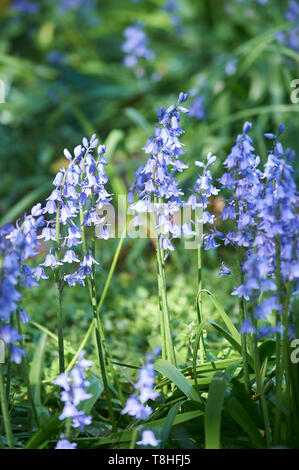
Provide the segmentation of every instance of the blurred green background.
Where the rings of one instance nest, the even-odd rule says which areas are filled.
[[[65,162],[62,151],[66,146],[70,150],[94,132],[107,144],[109,188],[115,195],[124,194],[131,183],[134,171],[146,160],[141,149],[153,131],[158,107],[172,104],[180,91],[189,92],[188,107],[199,95],[202,101],[201,115],[183,117],[184,141],[187,151],[184,159],[191,166],[183,175],[183,184],[188,193],[197,175],[192,160],[199,160],[210,151],[218,155],[215,177],[221,174],[221,166],[245,120],[253,121],[253,136],[257,152],[265,162],[270,145],[263,137],[264,132],[275,132],[280,121],[287,125],[282,144],[298,151],[299,104],[291,103],[291,81],[299,77],[299,51],[278,39],[293,26],[285,17],[289,2],[282,0],[270,0],[264,4],[257,0],[177,0],[174,10],[163,0],[109,0],[104,1],[54,0],[1,0],[0,23],[0,78],[5,84],[5,102],[0,104],[0,222],[14,221],[33,205],[48,195],[54,175]],[[105,328],[110,339],[117,321],[114,356],[122,359],[127,354],[128,334],[133,334],[137,349],[144,348],[152,331],[158,324],[154,257],[150,239],[133,243],[127,240],[120,261],[120,267],[105,305]],[[179,245],[169,261],[170,305],[173,312],[173,325],[177,340],[188,345],[188,326],[195,318],[196,262],[190,264],[190,254]],[[122,46],[125,28],[140,21],[148,38],[148,46],[156,55],[150,62],[142,59],[135,69],[124,67]],[[86,292],[81,289],[69,289],[66,294],[66,314],[69,338],[76,343],[82,336],[77,327],[87,328],[91,312],[86,316]],[[229,295],[232,281],[216,277],[221,261],[231,256],[220,249],[219,253],[209,252],[205,255],[205,276],[210,278],[208,287],[224,300],[229,312],[233,304]],[[55,324],[53,292],[44,286],[27,294],[31,305],[29,313],[36,320]],[[102,261],[97,273],[99,287],[103,284],[117,241],[111,240],[98,245],[98,258]],[[125,341],[118,341],[123,334]],[[134,332],[130,327],[134,321]]]
[[[254,122],[253,134],[258,151],[264,159],[267,151],[262,132],[275,130],[279,121],[287,124],[283,144],[298,150],[299,105],[290,103],[291,81],[299,76],[297,52],[278,41],[275,35],[291,26],[284,16],[288,6],[288,1],[272,0],[264,5],[254,0],[177,0],[175,13],[179,20],[179,27],[173,24],[173,13],[165,10],[166,0],[134,0],[90,1],[69,0],[15,1],[1,0],[0,78],[5,83],[5,103],[0,104],[0,169],[1,173],[0,218],[12,219],[46,194],[53,175],[61,165],[63,147],[74,148],[85,134],[88,138],[95,131],[103,142],[112,130],[118,129],[117,145],[110,159],[113,177],[128,186],[137,167],[144,159],[141,149],[154,127],[157,106],[172,104],[180,91],[191,92],[188,106],[198,94],[202,96],[205,116],[201,121],[189,115],[184,121],[187,163],[199,158],[211,150],[223,161],[245,119]],[[140,20],[156,59],[142,62],[137,72],[123,65],[124,54],[121,48],[124,41],[124,29]],[[194,177],[192,168],[184,178],[191,181]],[[33,13],[29,13],[27,4],[36,5]],[[123,186],[115,182],[115,186],[120,190]],[[24,198],[24,204],[14,208]],[[9,211],[15,208],[11,218]]]

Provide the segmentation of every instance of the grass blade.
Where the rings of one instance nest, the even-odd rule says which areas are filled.
[[[187,398],[198,402],[202,402],[196,390],[184,375],[174,366],[168,362],[160,358],[154,365],[155,369],[163,375],[167,377],[185,394]]]
[[[208,398],[205,411],[204,425],[205,427],[205,449],[220,449],[220,433],[221,425],[222,409],[224,401],[226,391],[228,383],[228,378],[225,373],[220,372],[216,372],[210,385],[209,390]]]

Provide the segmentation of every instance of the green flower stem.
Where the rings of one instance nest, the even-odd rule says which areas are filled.
[[[30,385],[28,366],[26,356],[23,356],[22,359],[22,363],[21,363],[24,380],[26,384],[28,397],[31,406],[34,419],[38,429],[40,425],[37,411],[32,393],[31,384]],[[16,313],[18,331],[21,337],[20,341],[20,345],[23,350],[25,350],[25,343],[23,338],[20,317],[19,310],[17,310]]]
[[[247,337],[245,333],[241,333],[241,348],[243,363],[244,377],[244,381],[245,387],[248,393],[250,392],[249,364],[248,359],[247,341]],[[239,307],[241,315],[241,324],[246,320],[247,305],[246,300],[243,298],[239,300]],[[240,283],[243,284],[242,262],[243,256],[242,251],[239,247],[238,252],[238,256],[239,260],[238,262]]]
[[[120,239],[116,250],[114,256],[102,293],[100,300],[97,306],[97,312],[100,313],[103,304],[107,294],[111,281],[112,277],[114,273],[121,250],[122,245],[126,234],[126,227],[122,234]],[[75,364],[80,353],[86,345],[92,333],[93,329],[95,325],[95,318],[93,318],[87,331],[79,347],[71,361],[65,371],[70,371]]]
[[[162,294],[162,283],[160,270],[158,258],[158,253],[156,249],[157,261],[158,282],[158,293],[159,301],[160,321],[161,334],[162,346],[162,359],[167,360],[168,357],[167,352],[167,347],[165,329],[165,324],[163,311]],[[158,239],[156,243],[159,243]]]
[[[116,387],[120,401],[124,406],[125,402],[121,388],[114,367],[112,363],[112,359],[107,344],[105,337],[104,331],[102,325],[102,321],[98,322],[99,330],[103,347],[105,359],[110,373],[113,380],[113,385]],[[93,298],[97,299],[96,298],[95,272],[95,265],[92,265],[92,284]],[[91,248],[95,256],[95,232],[93,229],[91,239]],[[100,310],[97,303],[95,308],[96,312],[96,316],[100,318]],[[94,204],[94,196],[93,191],[91,197],[91,201],[92,207]]]
[[[11,380],[12,370],[11,353],[10,348],[7,355],[7,364],[6,383],[6,394],[8,403],[9,403],[10,393]],[[13,314],[10,318],[9,323],[11,328],[13,325]]]
[[[243,363],[244,379],[245,388],[248,393],[250,393],[250,386],[249,367],[248,356],[247,343],[247,339],[246,334],[242,333],[241,336],[241,350]],[[244,281],[242,269],[242,265],[244,257],[244,251],[242,247],[238,247],[237,251],[238,257],[237,267],[238,271],[238,280],[241,285]],[[246,319],[247,307],[245,299],[241,298],[239,302],[239,306],[241,321],[241,325]],[[239,212],[239,203],[237,198],[235,198],[235,206],[236,214],[240,213]]]
[[[59,369],[60,373],[63,373],[65,369],[64,354],[64,343],[63,326],[62,303],[62,284],[60,278],[60,271],[59,265],[54,268],[55,291],[56,295],[56,304],[57,326],[58,343],[59,365]],[[58,202],[57,205],[56,221],[55,228],[55,243],[56,241],[55,257],[57,262],[60,262],[60,207],[61,209],[60,202]],[[60,194],[62,194],[63,188],[65,183],[67,172],[66,170],[63,178],[62,185],[60,190]]]
[[[275,396],[276,400],[275,413],[274,438],[274,444],[278,444],[280,440],[281,418],[282,387],[283,373],[283,364],[281,360],[281,333],[277,331],[276,338],[276,356],[275,379],[276,386],[275,389]],[[280,247],[280,239],[278,235],[275,240],[276,260],[276,279],[277,291],[280,305],[283,305],[284,300],[282,290],[281,270]],[[276,313],[276,327],[280,321],[280,314],[278,310]]]
[[[129,449],[135,449],[136,445],[136,443],[138,435],[138,429],[136,428],[134,428],[132,434],[130,445]]]
[[[287,426],[288,442],[291,438],[291,382],[290,359],[289,361],[290,356],[288,335],[289,327],[289,308],[291,293],[291,286],[289,281],[286,285],[286,296],[284,305],[282,322],[284,330],[283,333],[282,360],[282,364],[284,368],[285,372],[286,385],[285,392],[285,400],[286,412]]]
[[[1,407],[4,426],[5,431],[8,444],[9,448],[13,449],[14,447],[12,430],[11,429],[9,414],[8,405],[5,388],[4,384],[3,371],[3,367],[1,363],[0,365],[0,393]]]
[[[203,224],[197,221],[197,215],[195,212],[196,228],[196,234],[198,235],[197,256],[197,264],[198,284],[197,307],[198,324],[199,326],[203,319],[203,313],[202,290],[202,240]],[[203,332],[200,338],[199,346],[199,350],[200,360],[203,365],[204,361],[204,343]],[[203,216],[203,209],[200,207],[198,217],[200,221]]]
[[[156,251],[158,270],[158,286],[159,290],[160,310],[161,315],[160,318],[161,329],[162,343],[162,355],[164,359],[166,357],[169,362],[175,366],[176,366],[176,361],[174,348],[172,336],[171,331],[169,314],[166,288],[165,267],[163,257],[163,251],[160,245],[160,239],[159,234],[157,229],[157,238]]]
[[[87,276],[87,281],[89,290],[91,303],[94,317],[96,324],[96,338],[97,348],[99,363],[103,381],[103,383],[107,401],[108,411],[111,419],[112,429],[114,433],[117,429],[113,407],[110,392],[108,381],[106,368],[104,356],[104,350],[102,338],[103,332],[100,316],[97,309],[97,305],[96,296],[94,276],[94,271],[92,270],[90,278]],[[87,253],[87,249],[85,233],[85,229],[83,224],[84,220],[84,214],[82,204],[79,205],[80,217],[81,232],[82,238],[83,254],[85,257]]]
[[[264,384],[262,383],[260,359],[258,347],[257,334],[253,334],[254,350],[254,357],[255,373],[256,379],[257,393],[260,397],[260,401],[264,420],[265,431],[267,446],[270,447],[272,439],[271,436],[271,429],[270,425],[268,409],[264,389]],[[256,329],[257,323],[252,314],[252,322]]]

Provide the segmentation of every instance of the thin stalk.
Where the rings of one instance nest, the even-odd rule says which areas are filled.
[[[289,328],[289,317],[288,317],[291,292],[291,286],[289,281],[286,287],[286,294],[285,303],[283,311],[283,319],[282,317],[284,331],[283,332],[283,338],[282,363],[285,370],[285,376],[286,382],[285,395],[286,417],[287,424],[288,442],[291,438],[291,383],[290,364],[289,357],[290,359],[289,348],[288,334]]]
[[[11,353],[10,348],[7,355],[7,359],[8,365],[7,365],[6,384],[6,390],[7,400],[9,404],[10,391],[11,381],[12,368]],[[13,315],[11,315],[9,323],[12,328],[13,320]]]
[[[262,383],[260,359],[258,347],[257,334],[253,334],[254,348],[254,355],[255,373],[256,377],[257,393],[260,397],[260,401],[263,415],[265,430],[266,440],[268,448],[271,446],[271,430],[268,411],[267,403],[264,391],[264,384]],[[254,326],[256,327],[256,321],[253,321]]]
[[[24,380],[26,384],[28,397],[32,410],[34,419],[38,428],[40,427],[39,419],[36,407],[35,405],[30,382],[29,377],[28,365],[25,355],[24,357],[23,355],[21,364]],[[24,351],[25,349],[25,344],[22,333],[19,311],[17,309],[16,314],[18,331],[21,337],[20,342],[21,347]]]
[[[122,234],[120,239],[116,250],[114,256],[103,290],[99,301],[97,307],[97,312],[100,313],[101,309],[106,297],[111,281],[112,277],[114,273],[121,250],[122,246],[126,233],[126,227]],[[70,371],[75,364],[80,353],[86,345],[92,333],[93,329],[95,325],[95,318],[93,318],[87,332],[74,356],[71,361],[69,365],[67,366],[66,371]]]
[[[60,271],[59,266],[55,266],[54,273],[55,284],[56,300],[57,327],[58,339],[59,368],[60,373],[63,373],[65,369],[64,356],[64,346],[63,327],[62,304],[62,289],[60,279]],[[55,235],[56,241],[56,248],[55,253],[56,261],[60,262],[60,207],[60,203],[58,202],[56,217]]]
[[[198,234],[197,257],[197,265],[198,285],[197,308],[198,322],[199,326],[203,319],[203,313],[202,290],[202,238],[203,224],[196,219],[197,215],[195,212],[196,226],[196,233]],[[204,362],[204,343],[203,332],[200,338],[199,348],[200,360],[203,365]],[[201,221],[203,214],[203,210],[204,209],[200,208],[198,216]]]
[[[137,438],[138,434],[138,432],[137,428],[134,428],[132,434],[130,445],[129,449],[135,449],[136,445]]]
[[[0,396],[2,415],[6,436],[9,448],[13,449],[14,447],[12,430],[11,429],[9,414],[8,406],[5,388],[4,384],[3,371],[3,367],[1,363],[0,365]]]
[[[160,320],[161,335],[162,345],[162,359],[167,360],[167,347],[165,329],[165,324],[163,312],[162,295],[162,283],[159,265],[158,260],[158,253],[157,256],[157,262],[158,282],[158,294],[159,300]]]
[[[174,348],[172,336],[171,332],[169,312],[168,307],[166,287],[165,268],[163,257],[163,251],[160,244],[160,239],[158,229],[157,230],[157,237],[156,252],[158,268],[158,281],[159,293],[161,300],[160,304],[163,309],[160,309],[161,315],[160,319],[161,321],[162,348],[162,354],[164,358],[166,356],[168,361],[176,367],[176,361]],[[164,347],[164,354],[163,351],[163,345]]]
[[[250,394],[250,386],[249,367],[248,356],[247,343],[247,339],[246,334],[242,333],[241,336],[241,350],[243,363],[244,379],[244,383],[246,391]],[[238,276],[240,284],[242,284],[244,280],[243,277],[242,266],[244,255],[243,251],[245,251],[239,246],[237,252],[238,256],[238,260],[237,264],[238,272]],[[245,299],[241,298],[239,302],[239,307],[241,319],[242,324],[246,319],[247,306]],[[239,203],[237,198],[235,198],[235,208],[236,214],[239,214]]]
[[[111,419],[112,429],[114,433],[117,429],[113,407],[108,382],[106,367],[104,357],[104,350],[102,338],[103,332],[100,316],[97,310],[97,306],[95,286],[94,275],[94,271],[92,270],[90,278],[87,276],[87,281],[89,290],[91,303],[94,317],[96,324],[96,339],[98,354],[99,363],[103,381],[103,383],[107,401],[108,411]],[[81,204],[79,204],[80,219],[82,240],[83,251],[83,255],[86,256],[87,252],[87,248],[86,241],[84,225],[84,215],[83,208]]]
[[[276,360],[275,375],[276,381],[275,396],[276,400],[275,413],[274,438],[274,444],[278,444],[280,440],[281,418],[282,387],[283,373],[283,364],[281,360],[281,333],[277,331],[276,338]],[[281,273],[280,245],[280,239],[278,235],[275,240],[276,260],[276,277],[277,291],[280,305],[283,305],[283,301]],[[278,310],[276,313],[276,325],[277,327],[280,321],[280,315]]]

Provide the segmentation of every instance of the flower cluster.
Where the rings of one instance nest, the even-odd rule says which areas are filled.
[[[222,220],[234,220],[236,223],[236,231],[231,231],[226,235],[225,244],[231,243],[237,246],[241,246],[247,248],[252,245],[254,234],[254,230],[256,223],[256,202],[261,192],[261,173],[258,167],[260,161],[260,157],[254,154],[254,149],[252,140],[248,134],[252,127],[251,123],[245,121],[242,134],[238,135],[235,145],[224,162],[227,171],[223,173],[219,180],[223,189],[227,189],[233,191],[233,195],[228,199],[222,213]]]
[[[70,419],[72,420],[71,424],[73,428],[77,429],[84,430],[86,426],[90,424],[92,420],[92,416],[87,416],[83,411],[78,409],[79,404],[93,396],[85,391],[90,384],[85,378],[85,373],[86,369],[92,366],[93,363],[83,358],[85,354],[83,350],[78,357],[78,362],[69,373],[61,373],[53,383],[63,389],[61,393],[61,401],[65,404],[62,413],[59,417],[60,420]],[[56,444],[56,449],[75,448],[77,444],[71,444],[67,439],[62,439]]]
[[[234,190],[235,200],[231,200],[224,210],[222,216],[223,220],[230,219],[236,219],[237,231],[229,233],[225,239],[245,248],[245,258],[242,265],[243,281],[231,294],[254,302],[255,308],[253,313],[254,323],[252,317],[245,320],[240,331],[244,333],[257,333],[261,336],[282,332],[281,322],[271,323],[271,316],[273,312],[281,313],[284,308],[289,309],[288,305],[283,305],[285,299],[284,290],[287,282],[298,282],[299,274],[298,264],[299,250],[298,238],[299,226],[296,211],[298,204],[298,198],[295,184],[292,177],[293,171],[290,162],[294,157],[294,153],[289,149],[285,151],[277,136],[271,133],[266,133],[265,137],[273,141],[273,147],[269,154],[263,172],[258,169],[259,158],[253,155],[252,141],[245,137],[250,126],[246,123],[244,127],[242,136],[237,137],[240,145],[236,146],[224,164],[228,167],[233,169],[233,175],[230,171],[224,174],[220,180],[225,187]],[[281,123],[278,130],[278,136],[284,132],[284,127]],[[263,326],[257,330],[256,323],[262,319]],[[238,160],[243,154],[243,159]]]
[[[202,227],[205,224],[209,224],[213,225],[216,217],[210,213],[207,209],[210,197],[218,195],[219,191],[213,184],[213,179],[209,168],[215,163],[216,157],[209,152],[206,163],[201,161],[196,161],[194,162],[196,166],[202,169],[201,174],[197,179],[193,189],[193,193],[189,198],[187,202],[187,206],[191,206],[192,210],[195,210],[196,216],[201,218],[195,220],[195,228],[199,223]],[[219,246],[215,241],[215,236],[222,237],[222,234],[214,229],[210,234],[203,237],[204,246],[206,250]]]
[[[53,217],[48,220],[39,238],[45,241],[52,241],[56,244],[50,250],[43,264],[36,270],[36,278],[47,278],[44,268],[49,267],[53,269],[57,266],[75,263],[80,265],[77,271],[72,274],[65,274],[64,279],[70,287],[78,284],[83,286],[85,277],[90,277],[93,265],[97,263],[91,248],[87,246],[84,234],[86,227],[92,226],[97,237],[107,239],[109,235],[104,217],[100,217],[97,211],[109,203],[111,199],[110,194],[105,190],[105,185],[108,181],[105,170],[107,163],[104,157],[106,149],[104,145],[100,145],[98,140],[94,134],[89,141],[84,137],[81,145],[75,147],[73,156],[66,148],[64,154],[69,161],[67,169],[61,169],[57,174],[53,182],[55,188],[47,199],[43,213]],[[53,252],[58,243],[64,249],[58,260],[57,254]],[[79,245],[83,245],[83,254],[79,259],[79,253],[75,251]],[[95,157],[94,152],[97,146],[97,153]]]
[[[151,407],[146,403],[150,400],[154,400],[160,395],[154,390],[155,380],[155,372],[153,362],[154,358],[160,353],[160,346],[154,350],[153,355],[148,355],[146,364],[140,369],[138,380],[134,387],[135,391],[133,395],[128,398],[125,408],[122,410],[121,414],[128,414],[136,419],[146,421],[153,411]],[[146,430],[148,431],[143,431],[142,440],[136,443],[140,445],[148,445],[157,446],[159,442],[156,439],[152,431]]]
[[[189,115],[197,119],[198,120],[202,120],[205,118],[206,114],[205,108],[203,103],[204,99],[203,96],[199,95],[197,95],[192,102],[189,108]]]
[[[141,58],[148,60],[154,59],[155,55],[153,51],[148,48],[148,39],[142,28],[141,24],[138,23],[128,27],[124,32],[125,41],[122,46],[122,50],[126,55],[124,59],[124,63],[126,67],[134,67],[138,64],[138,60]]]
[[[40,203],[32,208],[30,215],[25,215],[24,221],[20,227],[18,222],[16,226],[8,225],[0,229],[0,335],[0,339],[4,341],[9,347],[11,361],[19,364],[25,352],[21,349],[15,343],[21,339],[21,335],[11,324],[13,314],[18,308],[20,319],[23,323],[27,323],[30,319],[28,315],[25,311],[20,309],[20,303],[22,295],[21,291],[25,287],[31,288],[38,284],[34,278],[35,272],[25,261],[36,256],[39,245],[38,236],[38,230],[43,224],[42,208]]]
[[[29,0],[14,0],[12,5],[15,10],[20,13],[25,14],[33,14],[39,11],[40,7],[40,6],[37,2],[33,2]]]
[[[176,29],[179,34],[181,31],[181,18],[179,14],[179,5],[177,1],[171,0],[165,0],[165,4],[164,5],[163,10],[169,14],[171,23]]]
[[[183,194],[178,185],[179,183],[175,176],[176,172],[181,172],[188,167],[180,158],[185,152],[179,138],[184,132],[180,125],[180,112],[187,114],[188,110],[180,105],[187,100],[187,94],[180,93],[177,104],[173,105],[166,109],[164,107],[158,109],[159,125],[156,125],[155,133],[147,142],[143,150],[150,155],[146,164],[137,170],[133,183],[129,191],[129,202],[131,202],[130,208],[133,213],[137,214],[136,221],[136,225],[140,224],[138,213],[148,213],[153,212],[157,218],[157,229],[161,247],[167,252],[174,249],[170,239],[179,237],[186,230],[189,235],[190,227],[184,226],[182,228],[174,222],[174,216],[184,204],[181,198]],[[134,191],[138,198],[138,202],[133,202],[134,198]]]
[[[278,33],[276,38],[281,42],[294,50],[299,51],[299,4],[298,0],[291,0],[287,11],[285,17],[288,21],[292,23],[292,25],[287,31]]]

